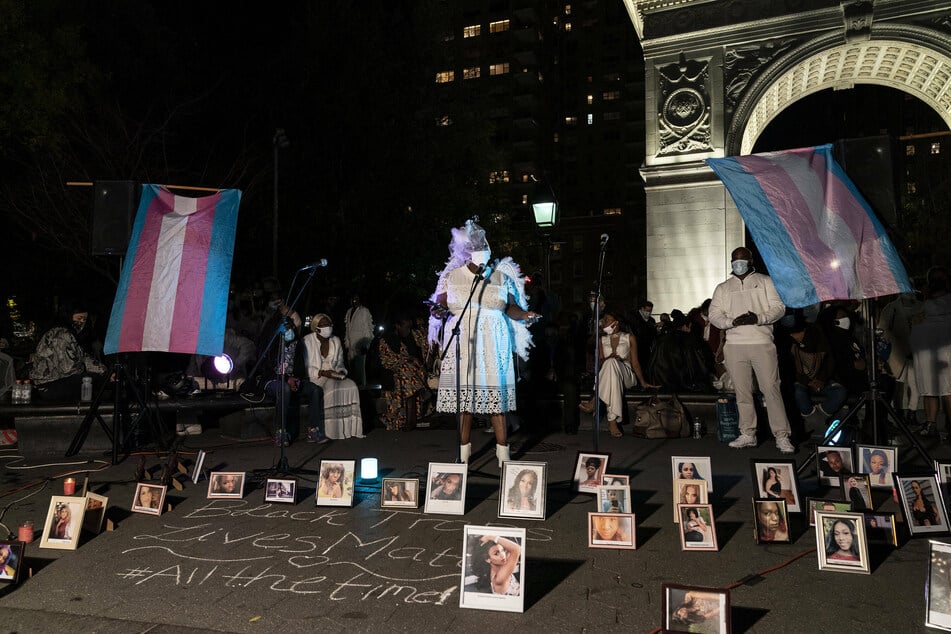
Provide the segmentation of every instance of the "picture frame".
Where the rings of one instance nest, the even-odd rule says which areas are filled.
[[[349,460],[328,459],[319,461],[319,478],[315,496],[316,506],[352,506],[353,502],[356,470],[356,460]]]
[[[202,471],[207,453],[203,450],[198,450],[192,472],[191,477],[193,484],[198,484],[202,475]]]
[[[602,477],[606,473],[610,458],[610,453],[595,453],[578,451],[576,459],[574,473],[572,479],[574,491],[584,493],[597,494],[597,488],[602,482]]]
[[[87,491],[85,495],[86,499],[86,506],[81,530],[97,535],[101,532],[106,510],[108,506],[108,497]]]
[[[667,583],[662,583],[662,619],[664,633],[683,634],[696,631],[711,632],[718,634],[731,634],[730,595],[729,590]]]
[[[139,482],[136,487],[131,507],[131,512],[154,515],[161,515],[163,511],[165,498],[167,491],[167,486]]]
[[[869,545],[876,544],[886,544],[894,547],[898,547],[898,540],[895,514],[890,512],[886,513],[878,511],[868,511],[863,513],[867,537],[867,541]]]
[[[0,541],[0,584],[16,584],[19,582],[24,563],[25,543],[23,542],[8,540]]]
[[[817,511],[815,527],[819,569],[861,574],[870,574],[870,566],[866,533],[863,514],[850,512],[836,513]]]
[[[53,495],[50,499],[49,507],[40,544],[41,548],[72,550],[77,548],[86,507],[86,498],[73,496],[59,496]]]
[[[946,534],[948,530],[948,516],[944,499],[940,492],[937,475],[933,473],[928,475],[903,475],[895,473],[893,477],[898,494],[905,523],[911,536]],[[919,491],[922,503],[918,504]]]
[[[604,474],[602,477],[602,485],[626,486],[630,487],[630,476],[626,474]]]
[[[890,489],[894,487],[892,474],[898,471],[898,447],[862,444],[856,444],[855,452],[858,463],[857,473],[869,475],[869,482],[871,487],[876,488]]]
[[[853,474],[853,453],[851,447],[831,445],[818,445],[816,449],[816,465],[819,483],[828,486],[836,487],[840,486],[840,476]]]
[[[381,489],[381,507],[418,508],[419,496],[419,480],[416,478],[383,478]]]
[[[265,484],[265,493],[264,498],[265,502],[279,503],[296,504],[297,500],[298,482],[296,478],[267,478]]]
[[[795,460],[772,459],[770,460],[750,459],[751,476],[757,498],[764,499],[785,499],[788,512],[801,512],[802,508],[796,471],[797,469]]]
[[[629,550],[636,550],[636,519],[633,513],[612,513],[588,512],[588,548],[624,549]]]
[[[465,511],[466,490],[468,471],[468,465],[464,463],[460,464],[452,463],[429,463],[426,491],[426,499],[424,507],[424,513],[463,515]]]
[[[526,583],[526,532],[525,528],[477,526],[465,525],[463,532],[463,542],[459,607],[510,612],[524,612],[524,602]],[[504,549],[504,559],[495,553]]]
[[[926,598],[926,626],[951,632],[951,575],[947,574],[951,566],[951,544],[930,540],[928,545],[930,550]]]
[[[630,487],[626,486],[607,486],[603,485],[598,487],[597,499],[597,505],[598,511],[605,513],[624,513],[628,514],[633,512]]]
[[[791,539],[789,526],[788,509],[785,499],[767,498],[753,499],[753,511],[754,537],[757,544],[790,543]]]
[[[679,524],[679,514],[677,508],[677,504],[704,504],[708,503],[708,482],[704,480],[688,479],[675,479],[673,482],[673,507],[674,523]]]
[[[671,460],[672,480],[683,479],[691,479],[706,480],[708,493],[713,493],[713,478],[711,460],[710,456],[672,456]]]
[[[850,511],[855,512],[863,512],[867,510],[874,510],[874,505],[871,495],[871,486],[869,474],[855,474],[848,476],[844,476],[840,478],[840,491],[842,495],[842,499],[850,502]]]
[[[951,502],[951,462],[944,462],[935,460],[935,472],[937,476],[941,492],[945,502],[945,506],[948,507]]]
[[[207,499],[220,498],[242,498],[246,472],[211,472],[208,479],[209,483],[207,494]]]
[[[820,510],[828,512],[846,512],[850,511],[851,504],[847,501],[825,498],[807,498],[807,506],[809,514],[809,526],[815,526],[815,511]]]
[[[678,511],[680,515],[680,535],[682,551],[718,551],[718,546],[712,504],[678,504]]]
[[[503,463],[500,475],[500,487],[498,517],[505,517],[540,520],[545,520],[547,497],[547,462],[507,461]]]

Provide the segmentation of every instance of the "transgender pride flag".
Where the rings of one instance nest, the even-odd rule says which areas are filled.
[[[241,191],[233,189],[223,190],[213,195],[199,198],[177,196],[160,186],[145,183],[104,344],[104,353],[152,351],[213,355],[222,353],[227,310],[230,276]]]
[[[869,206],[848,176],[832,156],[831,144],[815,147],[719,159],[706,159],[707,163],[726,186],[768,267],[774,283],[784,303],[791,307],[802,307],[833,299],[864,299],[912,291],[911,285],[896,250]]]

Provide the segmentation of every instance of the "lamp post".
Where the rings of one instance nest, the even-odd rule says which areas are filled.
[[[284,129],[278,128],[275,132],[272,143],[273,145],[274,178],[273,187],[273,210],[272,233],[272,274],[276,279],[278,275],[279,224],[279,150],[287,148],[290,144],[285,134]]]
[[[540,230],[546,241],[545,268],[546,284],[551,285],[550,262],[551,253],[553,244],[550,237],[552,232],[557,226],[559,219],[559,205],[549,181],[543,174],[544,187],[533,174],[530,178],[538,184],[532,198],[532,208],[536,227]]]

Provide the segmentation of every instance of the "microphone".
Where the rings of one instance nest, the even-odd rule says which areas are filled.
[[[605,247],[609,239],[609,235],[605,233],[600,235],[600,241],[601,249]]]
[[[308,270],[325,267],[329,264],[327,259],[321,259],[313,263],[306,265],[298,270],[303,271]]]
[[[485,269],[481,276],[486,280],[486,284],[499,263],[499,259],[495,259],[490,263],[485,266]]]

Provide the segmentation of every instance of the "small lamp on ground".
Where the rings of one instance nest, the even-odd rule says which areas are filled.
[[[202,367],[202,375],[216,387],[218,383],[228,383],[234,367],[233,361],[229,355],[223,354],[214,357],[210,357],[203,362]]]
[[[360,469],[360,479],[363,481],[373,481],[377,480],[379,476],[378,467],[378,459],[373,457],[361,458]]]

